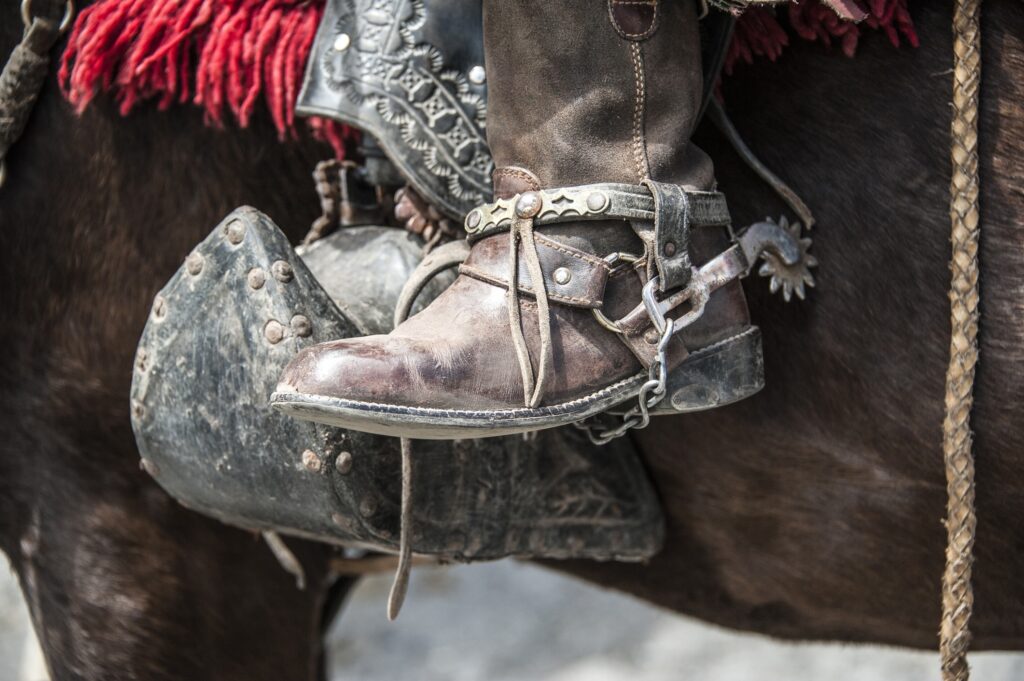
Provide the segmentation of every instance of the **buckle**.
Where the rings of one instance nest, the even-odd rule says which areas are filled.
[[[631,254],[622,252],[614,252],[603,258],[613,270],[620,263],[632,264],[641,260],[641,256]],[[624,332],[617,322],[611,320],[598,308],[592,308],[591,311],[596,320],[605,328],[621,336]]]
[[[660,275],[653,276],[642,289],[642,300],[647,313],[659,334],[664,334],[671,327],[671,336],[690,325],[702,316],[711,293],[711,286],[701,276],[701,272],[696,268],[691,268],[691,277],[689,283],[682,289],[668,296],[663,300],[658,300],[657,293],[660,282]],[[690,302],[691,309],[675,320],[669,320],[665,314],[686,302]]]
[[[684,288],[669,295],[662,300],[657,297],[660,285],[660,275],[654,275],[644,286],[641,293],[642,304],[660,336],[664,336],[667,327],[671,327],[671,336],[701,318],[714,286],[702,275],[702,271],[692,267],[690,281]],[[622,321],[631,317],[642,306],[638,306],[621,320],[612,321],[598,307],[591,310],[594,317],[605,328],[620,335],[625,333],[621,325]],[[605,257],[605,261],[613,267],[621,262],[631,264],[641,260],[641,256],[617,252]],[[691,309],[676,320],[669,320],[665,314],[688,301],[691,303]]]

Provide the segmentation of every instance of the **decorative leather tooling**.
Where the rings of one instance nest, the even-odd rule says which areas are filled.
[[[328,116],[362,129],[373,135],[404,176],[422,196],[451,218],[459,220],[474,206],[491,200],[491,176],[494,165],[485,139],[486,77],[483,58],[481,5],[478,0],[328,0],[309,62],[297,109],[300,114]]]

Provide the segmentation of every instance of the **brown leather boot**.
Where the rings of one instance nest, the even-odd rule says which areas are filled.
[[[701,99],[700,50],[695,2],[612,0],[601,9],[591,0],[519,2],[484,0],[484,21],[489,90],[487,136],[497,167],[494,177],[496,202],[470,211],[464,224],[473,247],[454,284],[424,310],[387,335],[341,340],[306,349],[288,366],[272,399],[275,406],[297,417],[374,433],[421,438],[468,438],[513,433],[577,422],[620,405],[624,417],[596,434],[603,440],[647,423],[648,413],[675,413],[719,406],[754,393],[763,385],[759,330],[751,326],[738,277],[746,273],[756,254],[741,242],[729,246],[729,218],[723,195],[714,191],[712,164],[689,140]]]

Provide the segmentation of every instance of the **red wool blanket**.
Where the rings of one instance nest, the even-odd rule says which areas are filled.
[[[281,140],[297,137],[294,105],[324,4],[323,0],[100,0],[79,13],[62,59],[59,80],[66,97],[80,113],[100,93],[113,93],[124,116],[142,102],[154,101],[160,110],[186,101],[203,108],[209,125],[222,126],[229,117],[242,127],[247,127],[257,106],[266,105]],[[740,18],[724,67],[728,75],[739,61],[750,63],[756,56],[776,60],[791,40],[777,19],[777,11],[788,11],[789,24],[799,38],[831,45],[835,40],[846,55],[853,56],[864,28],[883,30],[895,47],[904,39],[915,47],[919,42],[906,7],[907,0],[862,0],[867,17],[860,25],[842,20],[816,0],[790,4],[786,10],[751,9]],[[356,131],[323,118],[310,118],[306,123],[313,135],[330,143],[341,159],[359,137]]]

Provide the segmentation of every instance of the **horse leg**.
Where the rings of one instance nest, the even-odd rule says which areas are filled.
[[[328,547],[289,541],[306,572],[306,590],[299,591],[260,538],[196,515],[171,500],[140,468],[130,426],[128,397],[135,349],[153,297],[191,250],[227,212],[242,203],[256,203],[276,217],[297,238],[315,215],[314,195],[296,192],[326,149],[278,142],[267,120],[255,120],[252,132],[229,133],[204,129],[199,111],[182,107],[172,115],[149,109],[122,120],[107,101],[76,118],[50,78],[25,133],[7,156],[8,179],[0,195],[0,442],[0,544],[19,576],[53,679],[275,679],[313,679],[317,672],[321,610],[328,582]],[[3,25],[0,49],[13,46],[21,27],[14,20]],[[10,2],[2,17],[17,17],[17,7]]]
[[[43,442],[26,443],[34,456],[21,458],[13,475],[3,479],[3,520],[0,544],[16,570],[53,679],[181,679],[310,680],[316,677],[319,656],[320,614],[328,588],[327,547],[303,542],[288,542],[306,571],[306,589],[298,591],[294,578],[283,570],[258,535],[235,530],[186,510],[173,501],[136,467],[128,433],[119,428],[120,455],[105,455],[66,430],[32,428]]]

